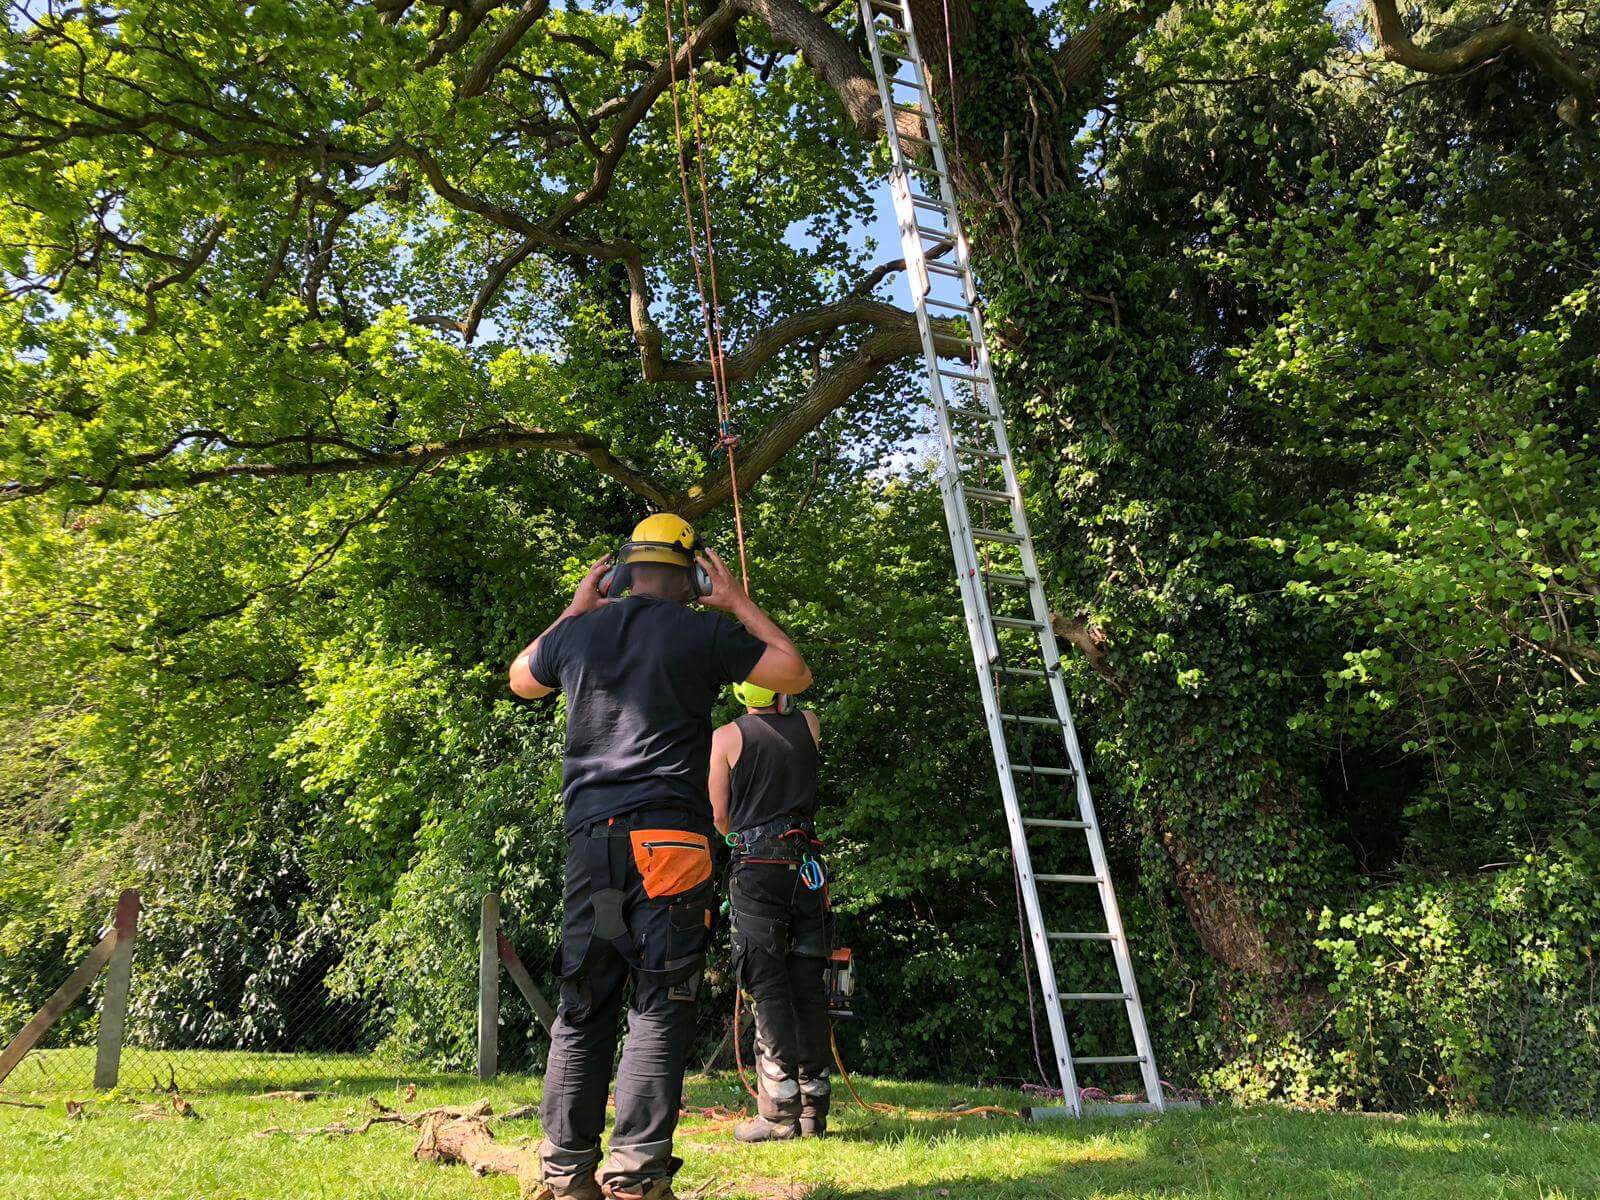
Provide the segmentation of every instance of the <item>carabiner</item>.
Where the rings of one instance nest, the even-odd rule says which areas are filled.
[[[800,868],[800,880],[808,890],[815,891],[822,889],[826,882],[824,869],[821,863],[808,855],[803,855]]]

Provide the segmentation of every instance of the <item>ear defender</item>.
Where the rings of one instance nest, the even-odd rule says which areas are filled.
[[[597,583],[597,590],[602,597],[613,598],[627,590],[630,582],[629,575],[625,568],[625,564],[614,556],[613,564],[604,571]]]

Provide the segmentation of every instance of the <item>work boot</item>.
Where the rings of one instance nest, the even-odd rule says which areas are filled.
[[[608,1183],[603,1189],[604,1200],[678,1200],[671,1188],[671,1179],[661,1178],[642,1185],[625,1186]]]
[[[801,1094],[800,1125],[803,1136],[819,1137],[827,1135],[827,1119],[831,1105],[831,1080],[827,1071],[823,1070],[812,1073],[802,1069],[799,1079],[799,1086]]]
[[[522,1182],[519,1175],[521,1200],[605,1200],[604,1193],[593,1179],[563,1183],[559,1190],[548,1181],[532,1181]]]
[[[801,1136],[800,1123],[796,1120],[771,1120],[761,1115],[736,1125],[734,1132],[735,1140],[744,1143],[754,1143],[792,1140]]]

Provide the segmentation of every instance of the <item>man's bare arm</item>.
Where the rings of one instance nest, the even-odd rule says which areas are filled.
[[[802,712],[815,742],[820,749],[820,719],[812,709],[804,709]]]
[[[812,681],[811,671],[795,645],[777,624],[761,610],[746,593],[717,554],[708,549],[701,562],[710,575],[713,586],[711,594],[705,598],[706,605],[724,610],[740,621],[747,631],[768,647],[748,676],[748,681],[758,686],[789,695],[801,693]]]
[[[708,787],[714,822],[719,832],[726,834],[729,830],[729,814],[731,799],[731,770],[742,748],[742,737],[736,725],[728,724],[716,730],[713,736]]]
[[[610,563],[611,555],[605,555],[593,564],[576,590],[572,600],[560,616],[516,656],[509,668],[508,679],[510,689],[518,696],[527,699],[537,699],[550,694],[557,689],[541,682],[533,676],[530,665],[531,660],[542,639],[555,627],[568,618],[597,608],[608,602],[598,593],[598,580]]]

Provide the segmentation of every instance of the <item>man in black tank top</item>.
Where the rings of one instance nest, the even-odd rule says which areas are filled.
[[[709,787],[714,819],[733,847],[730,890],[736,975],[755,1005],[759,1115],[734,1129],[739,1141],[782,1140],[825,1133],[831,1090],[828,1067],[831,1044],[824,976],[832,935],[825,874],[813,825],[817,802],[819,723],[812,711],[787,712],[787,698],[746,682],[733,688],[748,712],[714,733]]]

